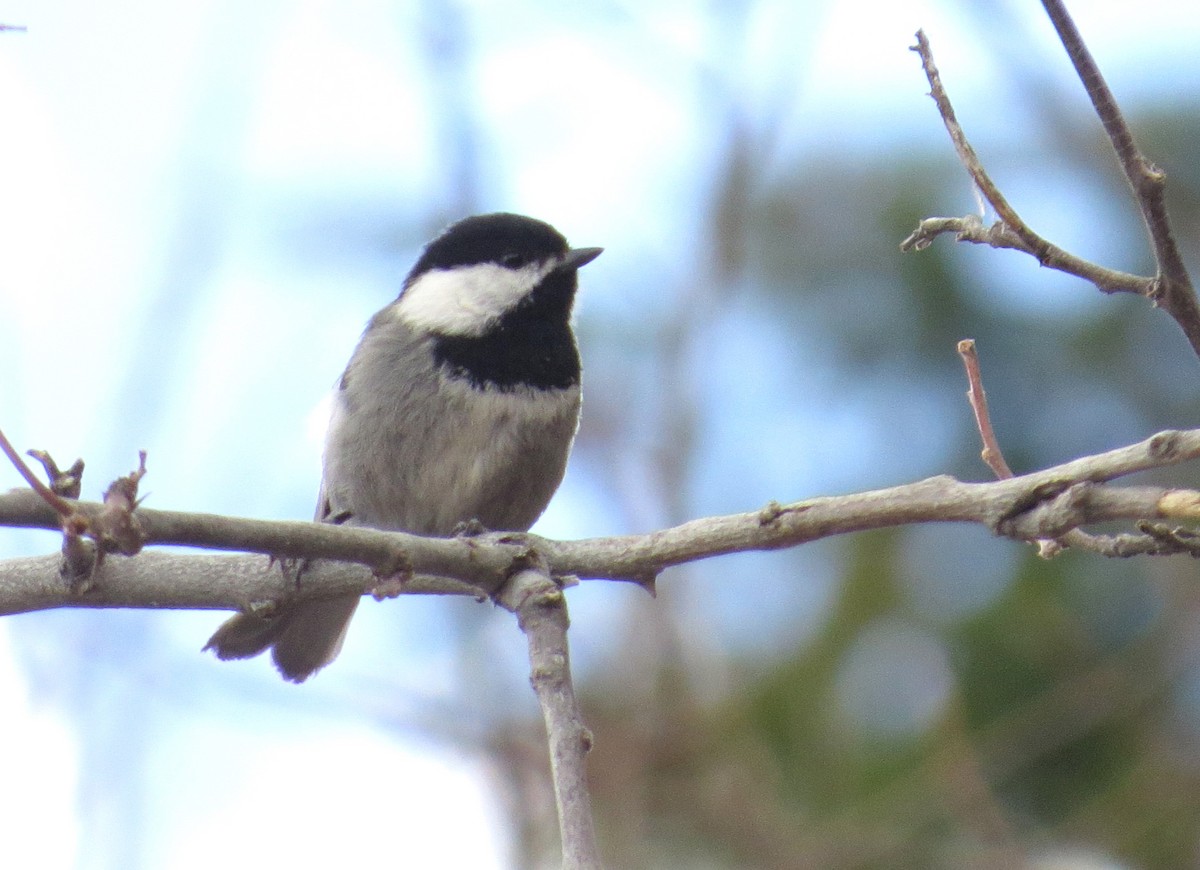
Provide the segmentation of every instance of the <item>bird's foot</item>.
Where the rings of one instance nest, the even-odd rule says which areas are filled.
[[[471,519],[457,524],[453,531],[453,537],[478,537],[490,531],[477,519]]]

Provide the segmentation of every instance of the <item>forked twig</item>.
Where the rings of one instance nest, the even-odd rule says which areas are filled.
[[[0,450],[5,454],[32,489],[47,502],[64,521],[73,516],[75,512],[72,506],[40,480],[13,446],[1,429],[0,431]]]
[[[939,234],[954,230],[960,239],[1020,250],[1035,257],[1041,265],[1083,278],[1105,292],[1129,292],[1150,297],[1154,286],[1152,279],[1106,268],[1077,257],[1040,236],[1017,213],[987,173],[959,123],[934,61],[928,40],[923,30],[916,33],[917,44],[911,48],[918,53],[931,88],[930,94],[933,98],[961,162],[983,197],[999,217],[999,221],[986,231],[978,217],[954,218],[933,218],[922,221],[914,232],[900,244],[904,251],[924,249]]]
[[[1165,174],[1142,155],[1109,89],[1061,0],[1042,1],[1109,137],[1125,176],[1134,192],[1153,247],[1158,270],[1155,277],[1144,277],[1104,267],[1071,254],[1040,236],[1017,213],[987,173],[961,127],[942,83],[924,30],[918,31],[913,49],[919,54],[934,100],[959,157],[980,192],[1000,220],[986,229],[979,217],[932,218],[921,221],[916,230],[900,244],[902,250],[921,250],[940,234],[953,231],[959,240],[1019,250],[1034,256],[1041,265],[1085,279],[1104,292],[1136,292],[1162,308],[1179,324],[1194,351],[1200,356],[1200,305],[1172,234],[1164,200]]]

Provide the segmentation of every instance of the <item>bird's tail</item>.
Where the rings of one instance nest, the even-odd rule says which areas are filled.
[[[340,651],[351,619],[359,602],[359,595],[351,595],[306,601],[288,605],[270,616],[242,612],[223,622],[203,649],[212,649],[221,660],[253,657],[272,647],[273,661],[281,674],[290,681],[301,682],[332,661]]]

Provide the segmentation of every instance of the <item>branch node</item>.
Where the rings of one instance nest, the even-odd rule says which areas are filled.
[[[1038,539],[1037,544],[1038,550],[1037,554],[1039,558],[1046,560],[1052,559],[1058,556],[1065,548],[1059,541],[1052,539]]]
[[[1039,484],[1018,494],[1008,506],[992,524],[993,530],[998,534],[1008,537],[1020,537],[1013,527],[1013,521],[1044,502],[1057,498],[1072,486],[1074,482],[1067,480],[1051,480]]]
[[[1144,292],[1145,297],[1156,308],[1160,308],[1167,295],[1166,285],[1161,275],[1158,275],[1149,281]]]
[[[1166,430],[1155,434],[1149,439],[1148,448],[1148,453],[1153,460],[1168,463],[1174,462],[1180,451],[1178,430]]]
[[[82,477],[85,462],[79,457],[66,471],[61,470],[48,452],[43,450],[31,449],[26,454],[39,461],[45,470],[51,491],[64,498],[78,499],[81,493]]]
[[[397,597],[404,593],[409,582],[415,574],[410,556],[405,549],[395,549],[372,569],[377,582],[368,591],[377,602]]]
[[[62,559],[59,565],[59,575],[66,583],[71,593],[79,596],[94,587],[95,574],[100,562],[99,551],[94,543],[69,529],[64,529],[62,548]]]
[[[631,580],[646,591],[652,598],[657,598],[657,572],[653,572],[632,577]]]
[[[103,507],[92,523],[92,533],[104,551],[115,551],[128,556],[139,553],[147,538],[134,512],[140,503],[138,499],[139,482],[146,473],[146,451],[140,450],[139,455],[139,466],[130,474],[113,482],[105,492]]]
[[[772,500],[762,507],[758,514],[758,521],[760,526],[769,526],[775,524],[785,511],[785,509],[777,500]]]

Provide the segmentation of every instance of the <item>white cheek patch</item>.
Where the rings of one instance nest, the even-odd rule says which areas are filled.
[[[480,336],[502,315],[513,307],[534,288],[558,263],[553,261],[529,264],[520,269],[508,269],[492,262],[427,272],[403,292],[393,306],[395,315],[418,330],[456,336]]]

